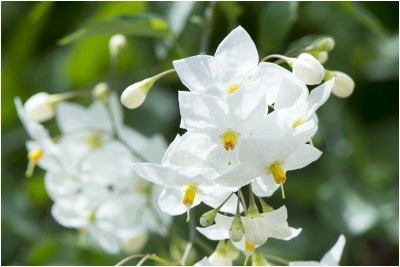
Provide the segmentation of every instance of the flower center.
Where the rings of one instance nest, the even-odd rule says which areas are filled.
[[[302,118],[300,118],[294,122],[292,126],[292,128],[294,128],[303,124],[304,124],[304,122]]]
[[[28,157],[29,161],[32,161],[33,163],[37,163],[41,157],[43,153],[43,149],[39,148],[32,150],[28,152]]]
[[[226,151],[232,150],[235,148],[236,140],[239,136],[239,134],[234,131],[230,129],[227,130],[227,131],[220,136],[223,139],[224,143],[224,147]]]
[[[187,186],[183,200],[183,204],[187,207],[187,220],[185,221],[189,222],[190,218],[189,210],[193,203],[197,189],[198,188],[194,185],[189,183]]]
[[[245,251],[248,252],[253,252],[255,250],[255,246],[249,243],[245,237]]]
[[[228,88],[228,92],[229,94],[240,88],[240,85],[239,85],[235,83],[231,84]]]
[[[89,222],[94,223],[95,221],[95,212],[93,211],[87,211],[84,216],[85,216],[85,217]]]
[[[91,134],[86,138],[86,142],[91,149],[95,149],[100,147],[102,144],[101,136],[97,134]]]

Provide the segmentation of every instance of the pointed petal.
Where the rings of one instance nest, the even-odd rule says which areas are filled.
[[[308,104],[307,118],[311,116],[318,108],[326,102],[330,95],[332,89],[334,85],[334,79],[332,79],[322,84],[316,88],[312,90],[307,100]]]
[[[260,197],[268,197],[272,195],[279,187],[280,185],[275,183],[274,179],[273,179],[272,175],[262,175],[262,176],[255,178],[252,182],[252,187],[253,193]]]
[[[188,179],[182,176],[175,171],[167,167],[162,166],[157,164],[147,163],[130,163],[131,167],[136,174],[153,183],[164,186],[172,187],[177,186],[181,186],[185,185],[188,181]]]
[[[198,55],[178,60],[173,61],[174,67],[179,77],[182,82],[190,91],[195,92],[204,93],[210,90],[215,87],[216,79],[215,61],[214,57],[210,56],[202,55]]]
[[[212,185],[208,186],[202,186],[201,188],[201,192],[198,193],[199,196],[204,203],[211,207],[216,208],[226,199],[232,192],[232,191],[226,188],[213,183]],[[233,194],[221,209],[222,212],[226,212],[234,214],[236,211],[237,198],[235,194]]]
[[[204,257],[202,260],[194,264],[194,266],[211,266],[211,263],[209,261],[207,257]]]
[[[249,183],[252,179],[262,175],[264,170],[261,169],[256,166],[251,162],[243,162],[238,166],[231,169],[231,170],[213,180],[217,183],[224,186],[235,187],[241,187]]]
[[[92,226],[88,228],[88,230],[89,234],[99,243],[101,247],[109,253],[114,254],[118,253],[120,249],[120,243],[118,237],[111,232],[112,231],[107,231],[96,226]]]
[[[346,240],[344,235],[340,235],[337,241],[333,247],[325,254],[321,260],[321,263],[324,265],[336,266],[339,265],[339,262],[341,258],[342,254],[346,241]]]
[[[218,128],[218,124],[226,120],[227,111],[223,100],[217,97],[205,94],[199,94],[187,92],[179,91],[179,104],[182,122],[188,131],[189,130],[203,132],[208,129],[214,129]]]
[[[215,55],[216,60],[219,66],[220,75],[227,76],[234,76],[238,74],[244,73],[248,73],[257,67],[259,58],[257,50],[255,45],[253,41],[247,32],[240,26],[231,31],[220,44],[217,49]],[[222,80],[227,80],[225,76]]]
[[[322,154],[323,153],[316,148],[311,145],[307,144],[305,144],[300,146],[287,157],[284,162],[284,166],[283,166],[285,170],[293,170],[302,168],[308,165],[319,158]]]
[[[300,102],[306,102],[309,92],[307,87],[302,83],[298,81],[298,79],[293,76],[289,76],[282,79],[281,84],[280,90],[278,93],[274,107],[275,110],[278,110],[292,107],[293,106]]]

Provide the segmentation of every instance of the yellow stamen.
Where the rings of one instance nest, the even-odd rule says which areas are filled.
[[[227,129],[224,133],[220,135],[220,137],[224,142],[224,148],[227,150],[225,151],[233,150],[235,147],[237,140],[237,139],[240,135],[240,134],[231,129]]]
[[[39,148],[32,150],[28,152],[28,159],[33,162],[35,163],[39,162],[38,161],[41,157],[43,153],[43,149]]]
[[[301,118],[297,120],[293,123],[292,128],[294,128],[303,124],[304,124],[304,122]]]
[[[255,250],[255,246],[251,244],[246,240],[248,239],[245,239],[245,251],[248,252],[253,252]]]
[[[271,172],[273,176],[276,184],[280,184],[281,189],[282,193],[282,198],[284,199],[286,198],[283,186],[286,180],[286,176],[281,167],[280,167],[282,163],[280,162],[275,162],[269,166],[268,171],[270,174]]]
[[[226,135],[224,139],[224,148],[227,150],[225,151],[233,150],[235,147],[235,138],[234,134],[230,133],[226,134]]]
[[[38,148],[28,152],[28,164],[27,169],[25,173],[25,176],[29,178],[30,177],[32,176],[34,169],[37,163],[42,156],[43,152],[44,151],[40,148]]]
[[[183,204],[187,207],[187,218],[186,222],[189,222],[190,220],[190,216],[189,212],[194,200],[197,188],[196,186],[192,184],[188,184],[185,193],[183,200]]]
[[[235,84],[231,84],[228,88],[228,93],[231,93],[240,88],[240,85],[233,83]]]

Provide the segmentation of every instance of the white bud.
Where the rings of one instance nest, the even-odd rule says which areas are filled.
[[[291,60],[293,74],[299,79],[308,85],[313,85],[321,83],[323,79],[325,74],[324,69],[320,62],[315,58],[311,55],[307,53],[302,53],[299,57]]]
[[[55,113],[54,108],[54,104],[52,100],[50,95],[44,92],[40,92],[32,96],[25,102],[24,107],[26,111],[29,118],[35,121],[39,122],[43,122],[52,118],[53,118]]]
[[[268,228],[265,223],[263,217],[259,216],[261,217],[245,217],[243,226],[246,240],[251,244],[255,246],[264,244],[267,241],[268,237],[268,231],[267,233]]]
[[[229,258],[225,253],[225,255],[216,251],[213,254],[212,253],[208,259],[212,266],[232,266],[232,262],[231,258]]]
[[[117,34],[117,35],[112,36],[109,42],[109,48],[112,56],[115,56],[119,54],[127,45],[127,40],[125,36],[121,34]]]
[[[335,78],[334,86],[332,89],[332,93],[337,96],[343,98],[349,97],[353,92],[354,90],[355,84],[352,78],[348,75],[342,72],[338,71],[334,71],[333,73]]]
[[[322,64],[326,63],[326,62],[328,59],[328,53],[327,51],[324,51],[320,52],[307,52],[310,54],[314,57]]]
[[[94,98],[105,101],[108,99],[109,93],[109,89],[110,91],[108,84],[104,82],[100,82],[102,83],[97,84],[93,89],[91,93]]]
[[[130,109],[134,109],[138,107],[144,102],[149,89],[150,89],[154,82],[149,78],[137,83],[131,85],[124,90],[121,96],[121,103],[126,107]]]
[[[243,228],[240,216],[235,216],[232,222],[231,226],[229,230],[229,234],[230,238],[233,242],[239,242],[242,240],[244,231]]]

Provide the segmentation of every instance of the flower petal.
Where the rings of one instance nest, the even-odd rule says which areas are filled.
[[[171,187],[178,186],[182,186],[188,182],[188,179],[182,176],[172,169],[167,167],[156,164],[150,163],[136,163],[132,162],[130,165],[134,172],[145,179],[153,183],[164,186]]]
[[[182,82],[190,91],[195,92],[204,93],[211,90],[215,87],[216,79],[215,60],[213,56],[200,55],[194,56],[174,61],[173,62],[174,67],[179,77]]]
[[[321,264],[326,265],[336,266],[339,265],[339,262],[341,258],[342,254],[346,241],[345,237],[344,235],[340,235],[337,241],[333,247],[325,254],[321,260]]]
[[[262,176],[255,178],[252,182],[252,187],[253,193],[260,197],[268,197],[272,195],[279,187],[280,185],[275,183],[274,179],[273,179],[272,175],[262,175]]]
[[[308,144],[304,144],[300,146],[286,158],[284,162],[284,166],[285,170],[293,170],[302,168],[308,165],[312,162],[316,160],[321,156],[322,152],[313,146]]]
[[[331,79],[312,90],[307,100],[308,104],[307,118],[308,117],[309,117],[322,105],[326,102],[330,95],[332,89],[334,85],[334,79]]]

